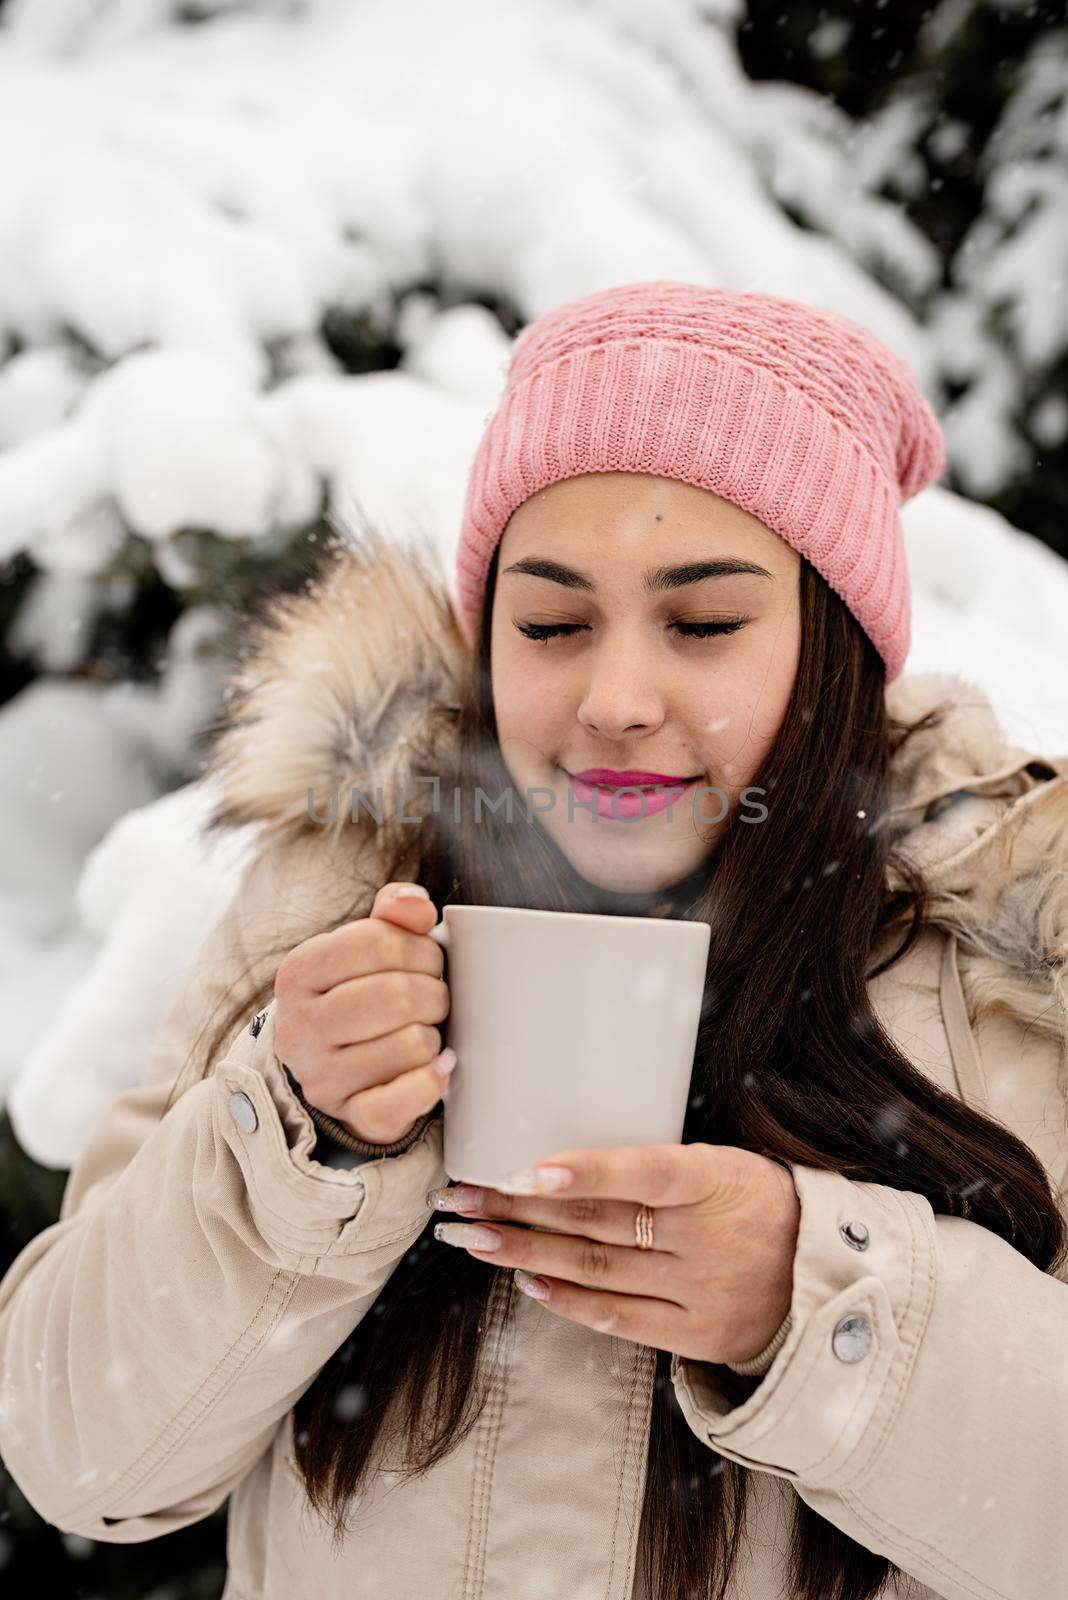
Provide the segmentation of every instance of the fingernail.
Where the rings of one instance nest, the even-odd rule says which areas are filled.
[[[548,1299],[550,1291],[549,1286],[544,1279],[529,1274],[520,1269],[515,1269],[513,1276],[518,1288],[530,1297],[543,1301]]]
[[[392,898],[418,897],[429,899],[429,893],[423,886],[412,883],[403,885],[396,890]]]
[[[434,1237],[440,1241],[459,1247],[474,1249],[488,1253],[499,1249],[504,1241],[499,1231],[476,1224],[469,1225],[450,1223],[437,1223],[433,1229]]]
[[[533,1172],[527,1170],[513,1173],[495,1185],[504,1193],[519,1195],[533,1195],[537,1192]]]
[[[435,1059],[435,1068],[443,1077],[448,1078],[457,1065],[457,1057],[455,1051],[450,1047],[445,1047]]]
[[[478,1210],[482,1190],[475,1186],[460,1184],[452,1187],[438,1187],[427,1192],[426,1201],[428,1207],[434,1209],[463,1211],[469,1213]]]
[[[555,1192],[567,1187],[573,1182],[573,1174],[570,1169],[561,1166],[548,1165],[535,1167],[534,1172],[535,1183],[541,1191]]]
[[[522,1195],[533,1195],[557,1192],[571,1183],[573,1175],[569,1169],[555,1166],[541,1166],[512,1174],[499,1185],[503,1192],[510,1192]]]

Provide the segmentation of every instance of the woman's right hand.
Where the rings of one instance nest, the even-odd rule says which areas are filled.
[[[275,1050],[299,1083],[306,1101],[343,1123],[360,1140],[387,1144],[403,1138],[417,1120],[441,1099],[449,1076],[440,1070],[441,1038],[436,1027],[449,1014],[449,989],[442,977],[445,956],[436,941],[426,936],[438,919],[432,900],[422,895],[397,895],[413,886],[394,882],[379,888],[368,916],[304,940],[284,957],[275,978]],[[442,1065],[455,1065],[455,1056],[449,1050]]]

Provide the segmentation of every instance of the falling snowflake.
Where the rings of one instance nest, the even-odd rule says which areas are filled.
[[[367,1404],[368,1397],[366,1389],[361,1384],[351,1384],[343,1387],[339,1392],[333,1403],[333,1413],[343,1421],[350,1421],[361,1414]]]

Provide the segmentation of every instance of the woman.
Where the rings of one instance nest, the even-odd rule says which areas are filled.
[[[1068,1163],[1065,1105],[1068,765],[1007,744],[983,695],[960,679],[902,677],[910,605],[897,507],[942,470],[938,425],[898,358],[846,319],[784,299],[660,282],[629,285],[563,305],[525,329],[471,471],[458,563],[461,617],[428,563],[371,535],[331,559],[311,593],[274,599],[254,630],[214,752],[218,828],[259,820],[262,846],[157,1037],[143,1084],[117,1098],[70,1176],[59,1221],[22,1252],[0,1286],[0,1452],[29,1501],[56,1526],[114,1542],[147,1540],[205,1517],[232,1492],[225,1600],[373,1595],[633,1599],[911,1596],[1037,1600],[1068,1591],[1065,1224],[1058,1202]],[[466,1213],[504,1238],[497,1256],[438,1236],[443,1208],[440,951],[426,935],[446,901],[698,917],[712,925],[708,978],[683,1144],[663,1151],[662,1174],[720,1160],[739,1176],[734,1243],[695,1252],[701,1206],[596,1194],[580,1159],[575,1197],[486,1191]],[[712,1259],[725,1284],[719,1347],[681,1351],[635,1315],[601,1332],[589,1308],[647,1270],[685,1299]],[[724,814],[679,804],[627,823],[604,816],[581,771],[643,769],[724,791]],[[338,998],[402,969],[406,1026]],[[469,810],[475,786],[551,793],[554,807]],[[545,1302],[516,1292],[515,1265],[542,1272],[565,1263]],[[370,949],[401,951],[395,968],[351,965]],[[758,788],[767,817],[746,827],[739,802]]]

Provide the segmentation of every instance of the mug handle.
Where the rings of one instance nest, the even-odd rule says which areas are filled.
[[[429,929],[428,936],[435,940],[446,952],[448,949],[448,930],[443,921]]]

